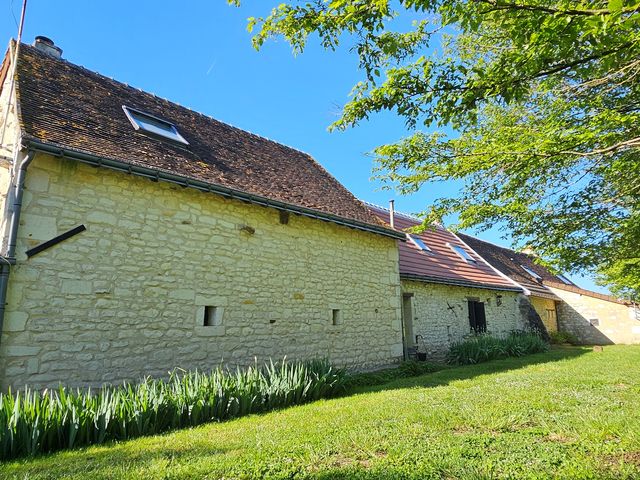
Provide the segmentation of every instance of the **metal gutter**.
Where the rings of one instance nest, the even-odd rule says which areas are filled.
[[[235,199],[249,203],[279,210],[348,227],[397,239],[405,240],[404,233],[382,227],[344,218],[336,215],[290,204],[280,201],[211,183],[174,174],[162,170],[130,164],[125,162],[84,152],[63,148],[31,139],[23,139],[23,145],[31,150],[55,156],[67,158],[98,167],[102,167],[147,178],[156,181],[165,181],[183,186],[197,189],[201,191],[213,193],[231,199]]]
[[[487,289],[487,290],[508,291],[522,292],[522,288],[514,286],[513,287],[505,286],[503,287],[495,285],[490,285],[470,282],[462,280],[449,279],[445,279],[438,277],[433,277],[424,275],[410,274],[404,274],[400,273],[400,280],[407,280],[440,284],[465,287]]]
[[[7,249],[4,256],[1,257],[0,272],[0,341],[1,341],[9,280],[10,266],[15,263],[15,252],[17,241],[17,236],[20,218],[26,173],[28,167],[35,155],[35,151],[28,151],[22,159],[18,159],[23,152],[22,150],[16,150],[14,163],[15,169],[15,175],[11,185],[10,193],[11,197],[6,199],[11,205],[11,215],[9,221],[7,234],[8,238]]]

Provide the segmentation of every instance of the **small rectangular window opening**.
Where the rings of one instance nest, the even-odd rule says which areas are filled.
[[[471,263],[477,263],[475,259],[462,247],[458,245],[455,245],[449,244],[450,248],[462,258],[468,262]]]
[[[122,108],[133,126],[136,130],[140,130],[153,135],[165,138],[188,145],[188,143],[184,137],[180,134],[174,124],[165,120],[143,112],[124,106]]]
[[[203,326],[220,326],[222,323],[222,319],[220,313],[221,313],[219,308],[215,306],[205,306],[204,311]]]
[[[336,326],[342,324],[342,312],[338,309],[332,309],[332,325]]]
[[[431,250],[426,244],[419,236],[415,235],[408,235],[409,240],[420,250],[423,251],[431,252]]]

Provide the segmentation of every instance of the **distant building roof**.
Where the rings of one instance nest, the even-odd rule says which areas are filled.
[[[581,288],[566,279],[566,277],[552,273],[549,269],[536,263],[534,256],[523,252],[519,252],[464,234],[457,234],[462,239],[492,265],[504,274],[531,291],[532,295],[553,298],[558,297],[546,287],[551,287],[617,303],[625,303],[622,299]],[[526,271],[530,270],[539,277],[538,281]]]
[[[176,175],[205,190],[201,184],[221,186],[220,190],[208,189],[217,193],[230,191],[229,198],[241,191],[243,200],[270,199],[273,203],[259,201],[278,208],[282,204],[294,206],[294,211],[381,234],[395,236],[367,208],[308,154],[242,130],[93,72],[62,59],[55,58],[32,46],[21,45],[17,68],[17,92],[23,143],[32,148],[84,159],[95,157],[127,165],[131,173],[159,172],[158,178],[166,180],[168,175]],[[181,142],[159,137],[132,125],[131,112],[138,115],[138,123],[151,122],[150,128],[162,134],[163,129]],[[106,161],[101,165],[114,167]]]
[[[544,281],[545,285],[554,288],[575,293],[582,295],[607,301],[627,305],[636,305],[637,303],[633,301],[630,301],[615,297],[614,296],[592,291],[579,287],[575,285],[568,285],[563,283],[551,281]]]
[[[401,278],[414,280],[491,289],[522,291],[519,287],[509,280],[499,274],[472,250],[467,247],[456,235],[439,226],[433,228],[416,235],[429,250],[425,251],[420,248],[420,242],[399,242],[400,270]],[[394,216],[395,229],[404,230],[421,224],[419,219],[397,212]],[[389,211],[379,206],[369,205],[370,210],[383,221],[389,222]],[[471,260],[464,260],[465,253],[470,256]],[[456,253],[456,247],[461,248],[462,252]]]

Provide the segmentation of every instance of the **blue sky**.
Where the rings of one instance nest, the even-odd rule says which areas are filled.
[[[399,197],[392,192],[380,190],[380,183],[371,181],[372,159],[367,155],[375,146],[396,140],[408,134],[402,121],[391,114],[380,114],[350,131],[328,133],[327,126],[337,119],[351,88],[361,77],[357,67],[357,59],[344,48],[337,52],[326,52],[312,42],[302,56],[294,57],[289,46],[282,40],[268,42],[259,53],[253,49],[246,27],[246,17],[264,15],[277,3],[260,0],[244,0],[242,8],[229,7],[224,0],[201,0],[189,2],[189,8],[182,2],[140,0],[135,2],[120,0],[101,2],[81,0],[29,0],[23,39],[30,44],[36,35],[49,36],[64,50],[63,55],[68,60],[241,128],[308,152],[359,198],[382,205],[395,197],[398,210],[418,213],[435,198],[455,192],[459,185],[447,183],[429,185],[415,195]],[[0,15],[0,31],[6,42],[18,33],[11,11],[19,18],[21,0],[4,0],[5,13]],[[501,238],[502,232],[492,230],[479,235],[485,239],[508,247],[509,241]],[[583,287],[604,291],[589,279],[573,277]]]

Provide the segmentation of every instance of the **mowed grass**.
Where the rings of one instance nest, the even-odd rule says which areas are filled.
[[[475,479],[490,478],[640,478],[640,346],[610,346],[600,352],[574,347],[555,348],[547,353],[456,368],[360,390],[342,398],[322,401],[266,414],[115,444],[59,453],[0,465],[0,478],[34,479],[39,478],[128,478],[133,479],[156,478],[417,478]]]

